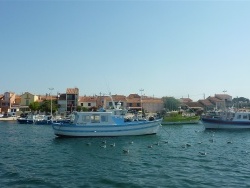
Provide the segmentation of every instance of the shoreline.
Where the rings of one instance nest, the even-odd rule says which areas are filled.
[[[1,117],[0,120],[1,121],[16,121],[17,119],[17,117],[9,117],[5,118]]]

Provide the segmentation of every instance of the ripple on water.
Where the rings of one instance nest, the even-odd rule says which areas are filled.
[[[245,131],[241,132],[235,131],[204,131],[201,125],[165,126],[157,135],[143,136],[95,138],[65,139],[58,139],[54,136],[50,126],[43,126],[23,125],[0,123],[1,130],[0,133],[0,151],[1,155],[0,166],[0,184],[9,187],[240,187],[249,186],[249,178],[250,169],[248,148],[250,143],[250,131]],[[106,148],[100,147],[105,139],[106,143]],[[191,145],[188,147],[181,147],[187,143]],[[204,151],[207,155],[199,155]],[[115,142],[115,147],[109,146]],[[123,150],[130,150],[125,154]],[[213,138],[213,143],[209,140]],[[232,143],[228,144],[229,139]]]

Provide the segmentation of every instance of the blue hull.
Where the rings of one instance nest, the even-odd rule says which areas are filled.
[[[18,123],[23,124],[33,124],[33,120],[19,119],[17,119]]]
[[[51,125],[52,123],[52,121],[48,120],[44,120],[40,121],[36,121],[35,124],[38,125]]]
[[[215,118],[202,118],[201,120],[203,124],[206,129],[250,129],[250,121],[239,121],[223,120]]]
[[[215,118],[202,118],[202,122],[209,123],[223,124],[236,125],[250,125],[250,121],[237,121],[223,120]]]

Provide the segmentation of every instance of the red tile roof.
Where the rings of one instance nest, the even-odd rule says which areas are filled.
[[[207,99],[203,99],[205,100],[199,100],[198,102],[205,106],[209,106],[214,105]]]
[[[126,96],[122,95],[112,95],[113,102],[114,101],[126,101]],[[108,96],[105,97],[106,101],[111,101],[111,98]]]
[[[82,96],[80,97],[79,98],[79,102],[96,102],[97,98],[98,97],[88,96]]]
[[[141,98],[141,96],[137,94],[131,94],[126,98]]]
[[[77,88],[67,88],[66,93],[69,94],[79,94],[79,89]]]

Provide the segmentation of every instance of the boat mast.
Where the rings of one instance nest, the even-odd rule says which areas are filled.
[[[112,97],[111,93],[109,93],[110,99],[111,97],[112,104],[114,108],[115,110],[116,108],[116,107]]]

